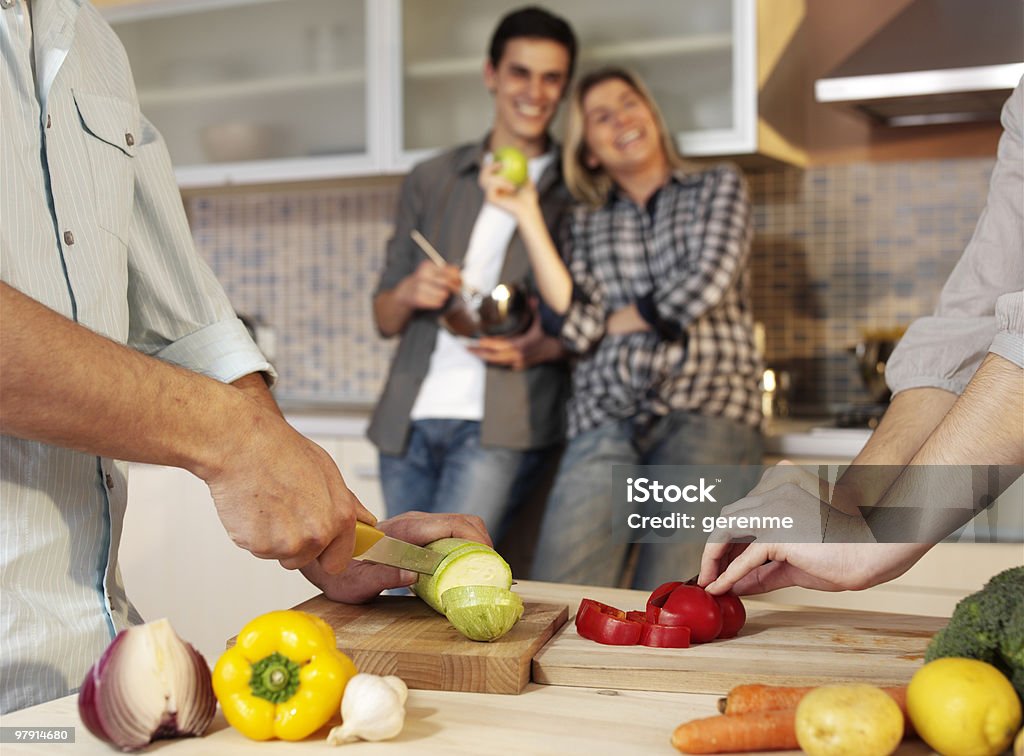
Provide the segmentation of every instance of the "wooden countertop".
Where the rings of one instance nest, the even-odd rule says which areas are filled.
[[[510,753],[515,754],[579,754],[587,756],[677,753],[668,742],[675,727],[686,720],[717,714],[717,695],[622,690],[530,684],[520,695],[510,695],[410,690],[405,728],[395,740],[377,743],[359,743],[343,745],[344,753],[470,755]],[[76,694],[1,717],[1,727],[74,727],[75,743],[62,750],[55,745],[35,743],[4,743],[0,748],[4,755],[54,753],[108,756],[116,751],[92,736],[78,718]],[[333,750],[325,741],[327,729],[300,743],[250,741],[228,726],[219,712],[205,737],[158,742],[146,750],[174,755],[299,754]],[[573,610],[583,595],[620,606],[641,606],[647,596],[644,592],[523,581],[517,590],[532,600],[564,602]],[[896,753],[900,756],[932,753],[918,741],[907,741]]]

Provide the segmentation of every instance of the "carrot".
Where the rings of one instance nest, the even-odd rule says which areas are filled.
[[[730,692],[727,697],[719,700],[719,711],[724,714],[731,715],[763,710],[795,708],[801,699],[815,687],[776,686],[755,684],[735,686]],[[888,694],[905,710],[906,686],[881,688]]]
[[[734,715],[757,711],[784,709],[795,709],[799,702],[813,687],[776,686],[756,684],[736,686],[730,690],[727,697],[719,700],[719,712],[728,715]]]
[[[729,753],[733,752],[799,749],[795,731],[795,709],[776,709],[732,715],[721,715],[691,721],[678,726],[672,735],[672,745],[682,753],[697,754]]]
[[[726,698],[719,699],[718,705],[719,711],[728,716],[740,715],[752,712],[785,709],[795,709],[799,702],[814,687],[778,686],[752,684],[736,686],[732,689]],[[899,706],[904,716],[905,731],[908,735],[913,732],[906,706],[906,686],[882,688]]]

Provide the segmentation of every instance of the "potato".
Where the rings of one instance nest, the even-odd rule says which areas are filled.
[[[802,749],[811,756],[887,756],[895,751],[902,739],[904,728],[904,719],[899,707],[891,697],[879,688],[868,685],[831,685],[814,689],[801,700],[797,708],[795,724],[797,739]]]

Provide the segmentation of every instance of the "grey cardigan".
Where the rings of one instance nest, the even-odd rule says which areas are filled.
[[[487,140],[482,143],[463,145],[417,165],[402,184],[394,233],[387,246],[387,258],[374,296],[395,287],[405,277],[413,272],[425,257],[410,238],[411,229],[419,229],[450,262],[460,265],[484,198],[477,179]],[[486,369],[484,411],[480,437],[483,444],[514,449],[536,449],[562,441],[565,433],[565,405],[569,388],[567,363],[562,361],[538,365],[521,371],[488,365]],[[385,386],[374,412],[367,435],[383,453],[400,455],[404,451],[411,421],[410,413],[428,369],[438,333],[438,311],[417,311],[401,335]],[[541,208],[553,239],[560,239],[560,229],[573,202],[561,176],[559,155],[537,182]],[[526,249],[517,231],[511,239],[500,276],[502,281],[524,281],[534,287]]]

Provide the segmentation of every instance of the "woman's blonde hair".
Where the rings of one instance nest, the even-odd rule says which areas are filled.
[[[563,171],[568,188],[578,200],[596,208],[605,203],[614,182],[601,165],[593,168],[587,165],[588,148],[585,139],[585,117],[582,103],[589,91],[599,84],[615,79],[621,80],[644,100],[651,111],[658,128],[660,141],[669,164],[675,169],[687,168],[679,153],[673,137],[655,100],[640,77],[627,69],[615,66],[609,66],[592,71],[583,76],[575,86],[570,100],[563,160]]]

